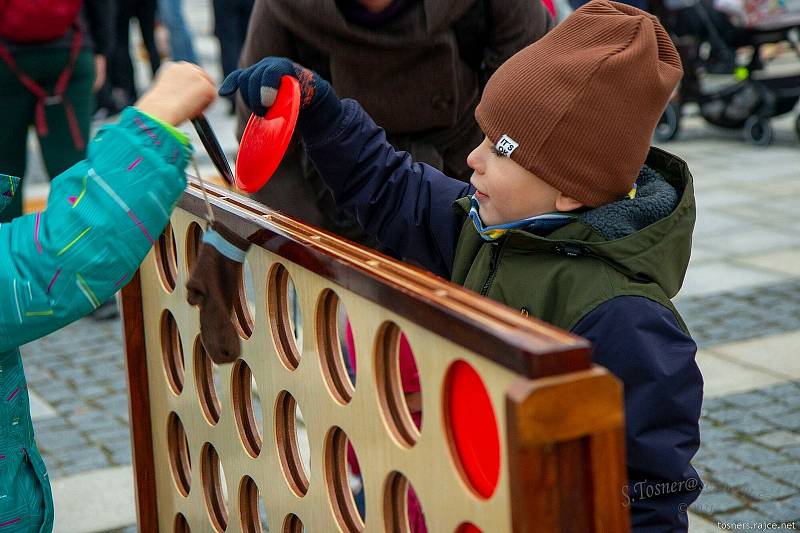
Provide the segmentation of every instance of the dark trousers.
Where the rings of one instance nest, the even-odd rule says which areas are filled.
[[[225,77],[237,68],[240,54],[245,40],[251,12],[254,4],[254,0],[214,0],[213,4],[215,23],[215,34],[220,43],[222,68]]]
[[[24,176],[27,164],[27,137],[29,128],[34,122],[36,99],[32,93],[20,83],[16,76],[9,70],[5,62],[0,61],[0,116],[4,117],[0,131],[0,172],[20,177]],[[45,111],[48,129],[48,133],[38,138],[47,171],[51,179],[79,161],[85,158],[85,151],[76,148],[72,138],[64,105],[57,104],[46,107]],[[92,87],[95,75],[92,51],[83,50],[78,57],[66,93],[74,108],[82,138],[88,144],[91,118],[95,103]],[[30,50],[13,52],[19,68],[30,76],[45,89],[51,92],[68,59],[69,50],[50,50],[32,46]],[[26,180],[22,180],[11,204],[0,213],[0,222],[6,222],[22,214],[22,189]]]
[[[133,103],[137,97],[133,66],[129,49],[130,43],[130,22],[133,17],[137,19],[145,46],[148,53],[151,69],[154,74],[160,66],[160,56],[155,40],[155,21],[157,6],[157,0],[120,0],[117,4],[117,10],[115,28],[115,46],[110,58],[109,73],[112,87],[124,89],[128,100],[127,104]]]

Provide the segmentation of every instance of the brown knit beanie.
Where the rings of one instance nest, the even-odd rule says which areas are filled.
[[[593,207],[620,199],[630,191],[646,158],[655,127],[682,73],[679,56],[667,33],[655,17],[634,7],[605,0],[593,0],[576,11],[541,39],[512,56],[490,78],[475,113],[477,121],[490,141],[520,165],[565,194]]]

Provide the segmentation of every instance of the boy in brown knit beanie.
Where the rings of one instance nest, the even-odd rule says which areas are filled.
[[[594,361],[610,369],[624,382],[629,484],[621,489],[630,507],[633,530],[649,533],[687,531],[687,507],[698,497],[702,485],[690,461],[699,447],[699,421],[703,381],[695,361],[696,346],[670,300],[679,290],[688,264],[695,213],[691,174],[682,160],[649,145],[654,128],[682,73],[679,57],[658,19],[633,7],[602,0],[586,4],[540,40],[511,57],[490,79],[475,116],[487,138],[467,158],[474,172],[469,187],[426,165],[414,163],[406,152],[396,152],[356,101],[338,98],[324,79],[284,58],[267,58],[250,68],[233,73],[220,88],[221,95],[239,91],[251,109],[261,114],[271,105],[282,74],[300,78],[304,97],[298,126],[310,156],[340,204],[389,250],[479,293],[591,340]]]

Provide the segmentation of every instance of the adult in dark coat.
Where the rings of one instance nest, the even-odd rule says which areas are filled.
[[[542,36],[553,26],[544,4],[535,0],[256,0],[240,64],[246,67],[267,56],[284,56],[315,70],[331,81],[339,95],[358,99],[373,117],[385,128],[393,145],[411,153],[416,161],[426,162],[461,180],[468,180],[471,171],[466,165],[466,156],[483,137],[472,115],[480,96],[482,81],[510,56]],[[378,242],[366,235],[354,219],[337,208],[330,193],[299,146],[297,141],[268,185],[255,196],[269,206],[367,245],[378,246]],[[240,133],[249,114],[240,106]]]

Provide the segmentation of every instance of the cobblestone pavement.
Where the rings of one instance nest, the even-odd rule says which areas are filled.
[[[709,399],[705,401],[701,423],[701,436],[703,444],[695,462],[706,485],[705,490],[692,508],[694,512],[721,522],[731,523],[752,522],[785,522],[800,521],[800,398],[800,382],[794,381],[782,385],[754,391]]]
[[[36,438],[48,466],[51,477],[56,478],[94,469],[131,463],[130,434],[128,416],[127,386],[119,320],[97,322],[91,319],[84,319],[47,337],[29,344],[22,349],[30,388],[55,409],[57,416],[34,420]]]
[[[691,264],[683,289],[675,300],[699,346],[698,360],[707,384],[701,423],[702,446],[695,462],[707,487],[690,511],[711,521],[693,531],[718,531],[715,522],[738,523],[800,520],[800,238],[796,224],[800,210],[800,148],[790,117],[775,121],[775,144],[763,150],[742,143],[738,132],[719,131],[692,117],[685,122],[681,139],[664,147],[686,159],[695,177],[698,213]],[[125,371],[119,319],[102,323],[84,319],[44,339],[26,345],[22,350],[31,391],[46,404],[35,418],[36,437],[54,479],[96,469],[130,464],[131,457]],[[211,38],[208,0],[191,0],[186,2],[203,61],[216,74],[216,48]],[[208,113],[228,154],[235,153],[232,119],[219,104]],[[204,173],[211,170],[206,157],[199,154]],[[135,531],[134,526],[114,531]]]
[[[800,330],[800,279],[762,286],[752,287],[705,296],[688,297],[680,301],[678,307],[700,349],[716,345]]]

